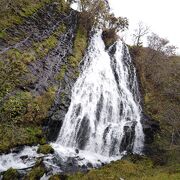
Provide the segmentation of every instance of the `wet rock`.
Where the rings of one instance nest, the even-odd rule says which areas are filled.
[[[23,161],[24,160],[28,158],[28,155],[25,155],[20,157]]]
[[[126,151],[128,152],[132,152],[133,145],[135,134],[135,129],[136,123],[134,123],[130,126],[124,126],[124,135],[121,142],[120,148],[120,152]]]
[[[79,154],[79,150],[77,149],[75,149],[75,151],[78,155]]]
[[[42,159],[41,159],[37,161],[35,165],[28,173],[24,178],[25,179],[40,179],[47,171],[47,170],[44,164]]]
[[[20,153],[24,148],[24,146],[19,146],[14,148],[10,151],[13,153]]]
[[[20,176],[19,175],[18,171],[15,169],[11,168],[7,170],[3,175],[3,176],[2,180],[18,180]]]
[[[89,168],[93,168],[93,165],[91,163],[87,163],[87,167]]]
[[[153,142],[155,133],[156,133],[160,130],[160,126],[158,121],[152,120],[154,119],[147,117],[149,116],[143,115],[142,123],[143,127],[143,129],[145,136],[145,144],[151,144]]]

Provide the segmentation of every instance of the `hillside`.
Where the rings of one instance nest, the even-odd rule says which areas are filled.
[[[6,152],[12,147],[31,144],[43,144],[47,142],[47,137],[53,139],[59,131],[58,126],[56,130],[56,121],[63,118],[67,110],[70,99],[71,88],[77,77],[79,72],[78,63],[81,59],[87,42],[87,32],[81,25],[77,25],[77,12],[71,10],[67,4],[63,1],[51,1],[31,2],[24,0],[22,1],[14,1],[12,6],[11,2],[6,9],[1,8],[1,35],[0,40],[1,44],[0,63],[0,81],[1,85],[0,90],[0,140],[0,152]],[[49,126],[48,131],[46,130],[47,123]],[[19,19],[17,22],[13,19]],[[55,127],[51,124],[55,123]],[[7,13],[9,16],[6,18]]]
[[[158,52],[155,52],[149,49],[142,48],[140,49],[136,48],[132,48],[132,55],[134,59],[134,62],[136,65],[139,77],[143,99],[144,110],[147,115],[160,123],[160,131],[155,135],[154,141],[152,145],[150,154],[152,153],[153,157],[156,159],[157,163],[170,163],[172,164],[176,162],[179,163],[180,161],[179,157],[180,147],[179,135],[180,123],[179,118],[180,114],[179,108],[180,96],[179,92],[180,88],[179,75],[180,71],[180,56],[175,56],[171,57],[163,56]]]

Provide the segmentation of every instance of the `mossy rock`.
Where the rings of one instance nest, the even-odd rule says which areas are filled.
[[[51,50],[56,47],[56,46],[58,42],[57,38],[53,35],[51,36],[50,36],[46,39],[42,40],[44,41],[34,43],[34,49],[38,58],[42,58],[46,56],[49,52]]]
[[[25,18],[30,16],[36,12],[41,8],[47,3],[51,1],[49,0],[40,0],[42,1],[36,0],[13,0],[13,4],[12,2],[10,6],[9,3],[10,5],[9,1],[2,1],[1,3],[2,7],[6,7],[7,6],[9,8],[1,8],[0,11],[1,15],[0,16],[0,31],[1,31],[10,27],[14,25],[15,24],[22,24],[25,19]]]
[[[71,67],[76,68],[78,67],[79,63],[83,57],[85,52],[86,46],[87,48],[88,35],[88,31],[80,24],[79,23],[79,27],[78,27],[74,42],[73,51],[73,55],[71,55],[68,59],[68,63]]]
[[[61,180],[59,175],[54,175],[50,177],[49,180]]]
[[[117,41],[118,37],[115,31],[115,29],[105,29],[102,34],[102,38],[104,42],[106,49],[110,47],[111,45]]]
[[[48,179],[51,180],[68,180],[68,175],[64,174],[56,174],[52,176]]]
[[[19,174],[17,170],[12,168],[11,168],[7,170],[4,174],[2,179],[5,180],[18,180],[19,178]]]
[[[35,179],[39,180],[46,172],[46,169],[44,163],[43,165],[43,160],[41,159],[37,161],[35,165],[24,178],[24,180],[37,180]]]
[[[44,135],[41,127],[35,126],[21,126],[5,123],[7,124],[1,123],[0,126],[0,140],[1,138],[0,145],[0,153],[4,153],[9,151],[11,148],[24,145],[33,145],[42,144],[46,143],[46,139]]]
[[[54,149],[48,144],[43,144],[45,145],[40,145],[37,151],[39,153],[46,154],[50,154],[54,153]]]

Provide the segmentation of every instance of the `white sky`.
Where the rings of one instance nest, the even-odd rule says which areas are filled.
[[[138,22],[141,21],[146,25],[149,26],[151,31],[157,34],[161,37],[166,38],[170,41],[170,44],[172,44],[180,48],[180,0],[109,0],[109,3],[115,15],[120,16],[127,17],[129,21],[130,27],[129,25],[129,30],[126,34],[126,38],[125,38],[127,43],[131,43],[133,30],[138,27],[137,26]],[[180,54],[180,49],[178,49],[178,54]]]

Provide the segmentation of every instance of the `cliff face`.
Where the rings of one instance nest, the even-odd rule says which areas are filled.
[[[73,10],[63,1],[45,1],[38,6],[30,15],[22,15],[24,5],[15,7],[19,10],[15,17],[22,19],[15,24],[8,23],[6,27],[1,26],[2,29],[0,41],[0,71],[1,75],[0,80],[0,139],[0,152],[6,151],[15,146],[27,144],[42,144],[47,141],[47,137],[52,140],[55,139],[59,130],[60,123],[67,111],[70,102],[71,88],[79,74],[79,70],[78,66],[86,47],[87,39],[87,33],[85,29],[81,28],[77,18],[78,14]],[[44,128],[48,125],[48,129]]]

